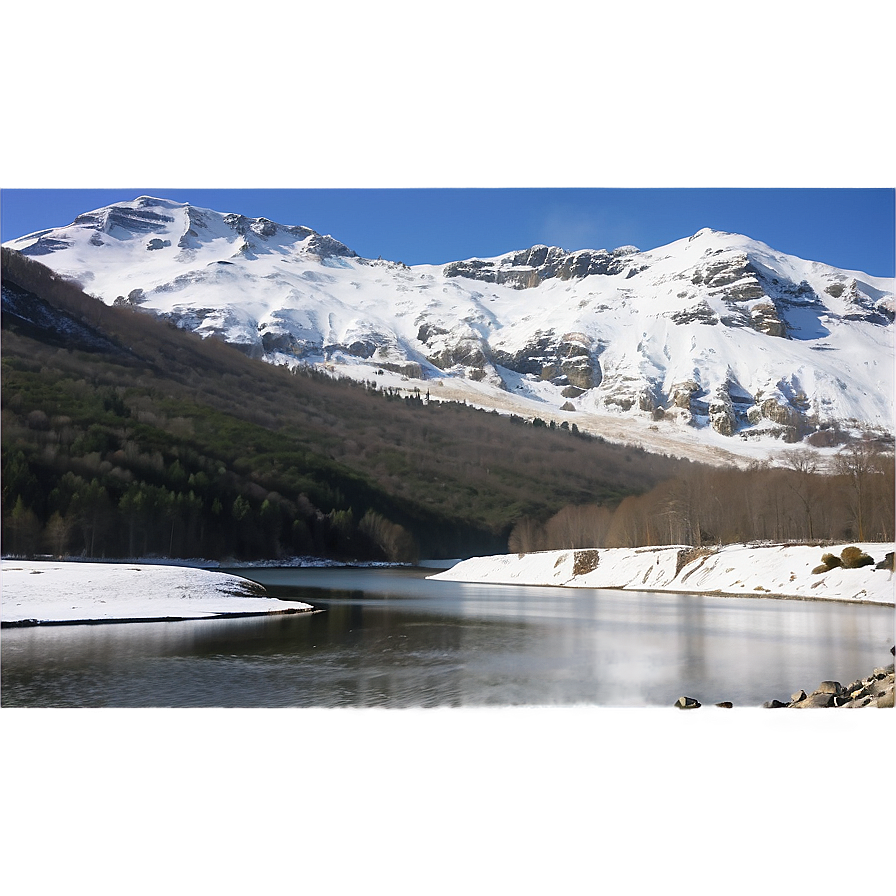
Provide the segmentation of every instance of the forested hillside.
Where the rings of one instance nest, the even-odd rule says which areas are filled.
[[[375,385],[338,381],[312,370],[294,372],[264,364],[215,339],[202,339],[131,307],[108,307],[34,261],[3,248],[2,425],[3,552],[118,557],[157,554],[177,557],[268,558],[305,554],[343,558],[409,560],[419,556],[457,556],[506,550],[508,533],[522,517],[543,520],[569,505],[597,503],[608,507],[682,472],[690,464],[549,427],[419,397],[400,397]]]

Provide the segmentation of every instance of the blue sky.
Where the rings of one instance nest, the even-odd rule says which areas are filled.
[[[61,6],[51,28],[34,35],[27,8],[13,4],[6,15],[15,38],[0,56],[0,65],[28,96],[14,138],[0,142],[2,186],[48,190],[0,190],[1,240],[70,222],[79,212],[146,193],[328,232],[362,255],[418,263],[495,255],[541,242],[574,248],[656,247],[708,227],[739,232],[794,255],[880,276],[894,276],[894,166],[884,110],[892,105],[892,33],[884,14],[873,5],[777,4],[771,19],[748,4],[572,4],[518,4],[510,16],[502,4],[462,3],[411,17],[404,3],[363,4],[348,0],[335,21],[329,7],[306,4],[294,11],[302,36],[298,53],[295,27],[272,28],[268,16],[209,17],[197,3],[177,6],[177,41],[163,15],[143,17],[137,43],[131,20],[109,15],[92,51],[115,46],[153,64],[133,70],[116,49],[98,87],[76,87],[72,73],[84,70],[84,47],[70,38],[72,29],[83,28],[83,10]],[[807,65],[805,55],[786,48],[825,46],[834,36],[842,47],[861,47],[861,66]],[[743,65],[774,34],[774,65]],[[458,50],[474,35],[483,41],[474,64],[459,64]],[[162,72],[182,72],[183,82],[163,88]],[[217,185],[307,188],[218,190]],[[627,189],[545,189],[553,185]],[[98,185],[123,189],[54,189]]]

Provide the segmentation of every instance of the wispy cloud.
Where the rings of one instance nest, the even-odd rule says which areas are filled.
[[[610,249],[633,242],[637,231],[636,224],[624,215],[616,215],[611,211],[603,208],[587,209],[575,204],[559,204],[551,207],[537,226],[538,238],[540,242],[561,247],[570,251],[581,249]]]

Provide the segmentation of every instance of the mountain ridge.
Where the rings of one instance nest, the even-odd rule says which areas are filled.
[[[149,196],[81,214],[67,227],[43,230],[4,244],[38,259],[108,304],[128,304],[170,320],[185,329],[233,343],[255,358],[286,365],[330,365],[344,374],[364,380],[385,370],[431,384],[440,382],[511,410],[533,404],[585,425],[602,418],[648,424],[672,440],[725,438],[732,452],[743,442],[833,444],[866,431],[893,438],[893,281],[789,256],[757,240],[708,228],[659,248],[566,249],[539,245],[489,258],[471,258],[440,265],[413,265],[362,257],[337,239],[305,227],[210,210]]]

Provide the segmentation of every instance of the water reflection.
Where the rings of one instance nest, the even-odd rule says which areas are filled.
[[[824,603],[464,584],[426,581],[421,570],[324,570],[253,570],[271,594],[304,600],[324,611],[308,615],[162,623],[5,629],[2,638],[2,702],[4,706],[310,706],[393,707],[550,705],[669,706],[684,693],[706,704],[727,700],[751,707],[830,678],[849,681],[888,661],[894,630],[892,609]]]

